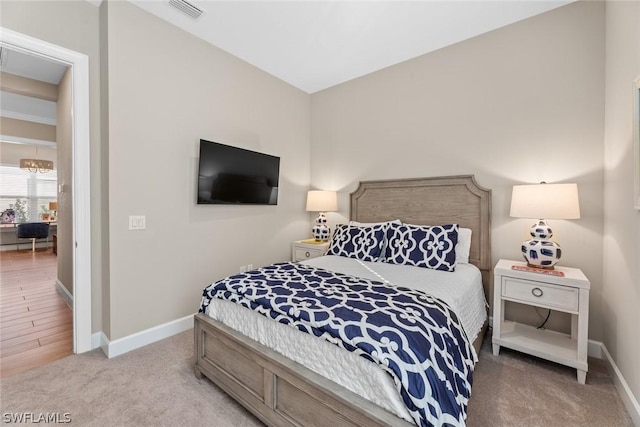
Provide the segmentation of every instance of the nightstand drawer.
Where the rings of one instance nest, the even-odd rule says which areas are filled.
[[[294,246],[294,261],[300,261],[315,258],[321,256],[326,252],[326,248],[322,247],[318,248],[308,248],[304,247]]]
[[[297,260],[301,260],[314,258],[323,255],[324,251],[322,250],[317,250],[306,248],[295,248],[295,259]]]
[[[525,303],[529,303],[541,307],[543,307],[576,313],[579,307],[579,289],[565,286],[550,286],[539,282],[523,280],[509,277],[502,277],[502,296],[508,299]]]

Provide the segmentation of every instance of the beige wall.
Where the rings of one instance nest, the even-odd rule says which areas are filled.
[[[554,237],[564,248],[562,265],[581,267],[592,282],[589,337],[602,340],[601,292],[602,288],[602,217],[603,165],[602,152],[604,97],[604,4],[595,2],[578,2],[311,95],[312,139],[311,181],[314,187],[341,191],[340,212],[329,216],[334,223],[348,216],[348,193],[354,191],[359,180],[464,174],[475,174],[478,183],[493,190],[492,239],[494,264],[499,258],[520,259],[519,244],[527,238],[531,220],[509,218],[510,191],[514,184],[546,182],[578,182],[582,219],[574,221],[553,221]],[[530,306],[512,307],[508,315],[524,321],[540,322]],[[568,318],[555,312],[551,317],[553,327],[568,330]]]
[[[640,2],[606,1],[606,50],[606,102],[605,131],[604,252],[603,307],[604,327],[603,342],[622,373],[637,401],[640,400],[640,212],[633,209],[632,85],[633,80],[640,76]],[[640,418],[634,421],[640,425]]]
[[[96,196],[100,194],[102,182],[100,164],[100,101],[99,84],[100,80],[99,63],[99,8],[84,0],[62,1],[24,1],[2,0],[0,4],[0,26],[88,55],[89,61],[90,109],[90,141],[80,142],[90,144],[91,160],[91,195],[92,265],[92,330],[96,332],[101,331],[101,294],[103,269],[101,262],[102,245],[101,236],[101,198]]]
[[[0,127],[2,135],[47,141],[55,143],[56,139],[56,126],[5,117],[0,117]]]
[[[58,86],[57,117],[57,177],[58,189],[57,200],[58,204],[57,217],[57,268],[58,280],[73,295],[73,206],[72,189],[73,185],[72,142],[72,71],[68,68]]]
[[[309,182],[309,96],[273,77],[126,2],[110,2],[108,6],[108,156],[109,178],[110,336],[112,340],[197,312],[202,289],[214,280],[239,271],[239,267],[250,263],[256,266],[290,259],[290,242],[308,235],[309,221],[304,205]],[[277,206],[196,206],[197,159],[200,137],[281,157],[279,202]],[[145,231],[128,231],[128,215],[146,215]]]
[[[49,101],[56,102],[57,100],[57,85],[12,74],[3,72],[0,72],[0,90],[25,96],[33,97]]]

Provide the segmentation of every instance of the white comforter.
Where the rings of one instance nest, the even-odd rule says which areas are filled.
[[[321,375],[339,384],[408,421],[413,422],[390,376],[376,365],[366,359],[323,340],[272,320],[229,301],[213,299],[208,308],[208,315]],[[310,265],[338,272],[371,279],[385,281],[394,285],[423,290],[444,300],[457,314],[471,342],[476,338],[486,320],[486,304],[479,270],[471,264],[459,264],[454,272],[445,272],[416,267],[396,265],[376,262],[364,262],[349,258],[333,256],[325,256],[303,262]]]

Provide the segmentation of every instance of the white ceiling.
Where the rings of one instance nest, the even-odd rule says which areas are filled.
[[[206,11],[199,19],[195,20],[170,6],[168,0],[128,0],[133,4],[197,36],[308,93],[313,93],[378,70],[575,1],[571,0],[502,0],[496,1],[474,0],[415,0],[411,1],[393,0],[323,0],[253,1],[187,0]],[[19,52],[3,49],[1,71],[58,84],[67,66]],[[0,114],[7,117],[21,118],[46,123],[55,122],[55,111],[43,101],[13,95],[1,92]],[[101,0],[86,0],[98,6]]]
[[[36,98],[4,91],[1,92],[0,111],[1,116],[15,119],[22,120],[55,126],[57,122],[56,117],[56,102]]]
[[[295,0],[285,1],[239,1],[187,0],[207,12],[196,21],[168,4],[168,0],[129,0],[130,2],[308,93],[315,92],[441,48],[572,2],[573,0],[504,0],[496,1],[474,0],[421,0],[407,1],[389,0],[367,1],[358,0],[328,1]]]
[[[0,46],[1,53],[0,71],[58,85],[68,65],[15,50],[11,50]],[[54,102],[3,91],[0,91],[0,116],[10,118],[51,125],[56,125],[56,103]],[[0,134],[2,140],[8,142],[15,142],[21,139]]]
[[[66,65],[58,62],[42,59],[41,57],[18,51],[0,47],[2,60],[0,63],[0,71],[25,77],[57,85],[61,80],[67,67]]]

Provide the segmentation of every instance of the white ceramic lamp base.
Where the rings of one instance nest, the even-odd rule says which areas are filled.
[[[560,246],[555,242],[548,240],[553,234],[551,229],[545,220],[540,220],[532,226],[530,233],[533,239],[523,242],[521,249],[523,255],[529,266],[539,268],[550,269],[554,269],[555,264],[560,260],[562,252]]]
[[[312,234],[315,240],[320,241],[328,241],[330,236],[330,228],[326,225],[327,219],[324,213],[320,212],[315,220],[315,224],[312,228]]]

